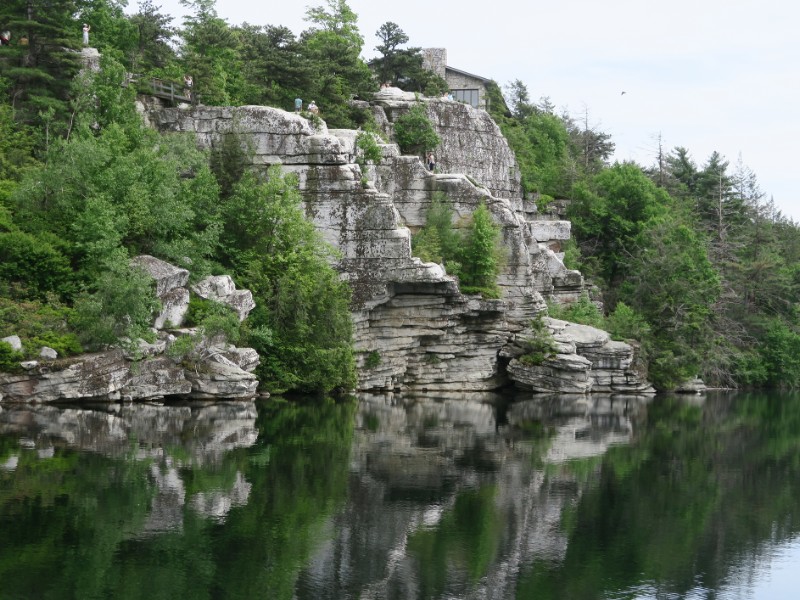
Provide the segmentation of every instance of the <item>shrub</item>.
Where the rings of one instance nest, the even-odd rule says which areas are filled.
[[[24,360],[24,356],[20,351],[15,351],[9,343],[0,341],[0,372],[13,372],[18,370],[20,361]]]
[[[551,317],[558,319],[591,326],[601,329],[605,327],[605,321],[602,313],[598,307],[591,301],[587,293],[584,291],[578,301],[568,304],[562,305],[555,304],[548,306],[548,312]]]
[[[60,304],[56,298],[51,296],[47,304],[37,301],[16,301],[6,298],[0,298],[0,338],[15,334],[21,338],[26,357],[33,357],[42,346],[48,346],[56,350],[60,356],[68,356],[81,353],[83,349],[76,334],[70,330],[67,324],[71,317],[73,310]]]
[[[368,162],[379,164],[382,158],[382,151],[376,139],[375,134],[368,132],[360,132],[357,136],[355,141],[356,151],[356,162],[363,172]]]
[[[520,362],[526,365],[533,366],[541,365],[546,359],[554,355],[557,349],[553,337],[548,328],[545,324],[541,315],[533,319],[530,324],[532,335],[521,342],[525,353],[518,358]]]
[[[426,151],[435,149],[441,142],[432,125],[422,104],[415,104],[408,112],[400,116],[394,123],[395,138],[403,154],[421,154]]]
[[[70,296],[72,271],[67,258],[45,241],[27,233],[13,231],[0,234],[0,282],[13,286],[17,291],[17,295],[26,298],[43,300],[49,292],[54,292],[63,297]]]
[[[365,367],[368,369],[372,369],[378,366],[381,362],[381,358],[380,354],[376,351],[371,351],[368,355],[365,361]]]
[[[92,292],[84,292],[77,298],[72,324],[80,336],[83,343],[93,348],[100,348],[106,345],[115,343],[126,337],[131,343],[139,338],[153,338],[150,330],[153,314],[159,308],[159,303],[155,295],[152,278],[141,270],[131,268],[126,264],[117,264],[112,266],[102,274],[96,283],[96,289]]]

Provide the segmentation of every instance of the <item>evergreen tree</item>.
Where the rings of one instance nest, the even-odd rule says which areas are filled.
[[[305,19],[313,25],[301,35],[301,39],[304,52],[312,69],[308,98],[315,101],[321,108],[323,116],[328,125],[335,127],[354,127],[358,125],[347,103],[354,97],[365,97],[377,88],[370,69],[360,57],[364,41],[357,26],[357,17],[344,0],[327,0],[326,6],[308,8]]]
[[[172,48],[171,42],[177,30],[171,25],[173,17],[161,13],[161,7],[154,4],[154,0],[141,0],[138,12],[130,17],[130,22],[136,30],[136,44],[128,57],[131,71],[135,73],[147,72],[153,69],[163,68],[175,59],[175,53]]]
[[[410,39],[397,24],[390,21],[383,24],[375,34],[383,42],[374,48],[383,55],[374,61],[378,79],[383,83],[389,83],[408,91],[415,91],[423,93],[429,96],[437,96],[447,91],[449,85],[443,79],[429,70],[423,67],[423,59],[420,48],[399,48]]]
[[[9,96],[17,119],[27,123],[47,124],[51,135],[63,131],[68,110],[69,92],[73,79],[80,67],[80,27],[75,18],[78,8],[75,0],[5,0],[0,7],[0,27],[11,31],[12,45],[0,46],[0,76],[9,82]]]
[[[500,291],[497,285],[497,278],[500,268],[499,242],[500,228],[493,222],[491,214],[485,204],[481,204],[472,214],[472,221],[466,233],[462,252],[461,289],[466,292],[481,292],[485,297],[500,298]]]
[[[180,0],[182,5],[194,12],[185,18],[182,34],[181,60],[185,73],[191,76],[194,84],[192,92],[198,94],[203,104],[212,105],[240,105],[244,84],[241,70],[242,64],[239,58],[237,41],[233,30],[225,20],[218,17],[215,6],[215,0]]]

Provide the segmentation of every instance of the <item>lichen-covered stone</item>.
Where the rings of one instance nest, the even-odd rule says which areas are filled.
[[[156,286],[156,295],[160,297],[173,289],[184,286],[187,282],[189,277],[189,271],[185,269],[177,267],[160,259],[147,255],[141,255],[131,259],[132,266],[138,267],[147,273],[155,280]]]

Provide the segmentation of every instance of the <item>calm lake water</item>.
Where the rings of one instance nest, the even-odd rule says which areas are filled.
[[[0,599],[314,599],[723,599],[800,598],[800,396],[781,394],[717,394],[690,398],[553,398],[468,396],[454,399],[365,396],[351,403],[231,403],[184,406],[0,406]]]

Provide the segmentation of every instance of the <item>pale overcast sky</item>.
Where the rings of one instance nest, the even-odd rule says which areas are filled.
[[[787,0],[673,0],[658,3],[639,0],[584,0],[479,2],[466,0],[348,0],[365,41],[364,57],[375,57],[376,31],[386,20],[396,22],[410,38],[409,46],[447,48],[448,66],[493,79],[503,87],[516,78],[526,83],[532,100],[548,95],[552,103],[578,117],[588,108],[590,124],[612,135],[618,160],[632,159],[646,166],[654,163],[660,133],[665,150],[684,145],[700,168],[714,149],[735,165],[739,158],[756,173],[762,190],[787,215],[800,222],[800,183],[792,174],[799,159],[790,152],[793,141],[800,140],[800,40],[796,30],[800,21],[800,5]],[[285,25],[297,34],[309,26],[304,20],[306,7],[323,5],[322,0],[304,3],[243,0],[217,0],[217,13],[231,24]],[[177,0],[159,0],[163,13],[179,16],[185,12]],[[130,0],[129,12],[136,12],[137,0]]]

